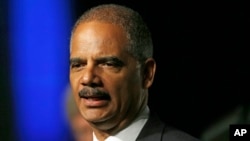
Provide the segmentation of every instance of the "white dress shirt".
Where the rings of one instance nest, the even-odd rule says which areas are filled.
[[[149,117],[149,112],[150,112],[148,107],[146,107],[132,123],[124,129],[119,132],[116,134],[112,136],[110,136],[104,141],[135,141],[141,130],[147,121]],[[93,132],[93,141],[98,141],[98,140]]]

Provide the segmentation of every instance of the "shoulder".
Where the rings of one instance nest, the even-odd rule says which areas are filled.
[[[139,141],[153,141],[151,140],[158,141],[200,141],[200,140],[185,132],[168,125],[160,119],[156,113],[150,113],[150,116],[147,122],[143,128],[137,139]]]

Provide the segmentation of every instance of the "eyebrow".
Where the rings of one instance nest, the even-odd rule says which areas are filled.
[[[118,58],[114,56],[107,56],[105,57],[101,57],[96,59],[96,61],[101,63],[106,62],[113,62],[117,64],[115,65],[122,66],[124,65],[124,62]]]
[[[118,58],[114,56],[107,56],[103,57],[100,57],[95,60],[99,63],[110,62],[114,62],[119,66],[123,66],[125,63],[121,60]],[[76,63],[80,63],[84,62],[84,60],[78,57],[74,58],[70,58],[70,64]]]
[[[79,63],[84,62],[83,59],[82,59],[78,57],[76,58],[70,58],[70,64],[77,63]]]

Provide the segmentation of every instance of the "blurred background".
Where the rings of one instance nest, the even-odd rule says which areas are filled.
[[[249,33],[250,13],[246,3],[239,1],[177,1],[173,0],[167,1],[128,1],[122,0],[114,1],[68,0],[0,0],[0,7],[0,129],[0,141],[68,141],[72,140],[65,111],[65,96],[68,83],[68,67],[70,31],[77,18],[87,9],[97,4],[104,3],[117,3],[129,6],[139,12],[148,24],[152,33],[154,44],[154,56],[157,62],[157,72],[154,83],[150,90],[150,98],[149,103],[150,107],[156,110],[164,121],[206,141],[228,141],[229,124],[250,123],[250,100],[246,98],[249,93],[249,51]]]

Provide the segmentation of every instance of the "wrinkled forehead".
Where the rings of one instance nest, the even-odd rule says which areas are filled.
[[[72,43],[79,42],[83,42],[83,41],[87,43],[88,41],[92,41],[92,43],[105,43],[109,44],[116,43],[122,43],[127,45],[128,43],[128,39],[126,33],[121,26],[109,23],[96,21],[93,21],[89,22],[85,22],[78,25],[71,37],[71,45],[69,46],[72,46]]]
[[[73,52],[82,53],[94,53],[92,52],[104,53],[124,51],[127,51],[128,40],[124,31],[120,26],[108,23],[98,22],[95,21],[91,22],[83,23],[79,24],[71,38],[71,55]]]

